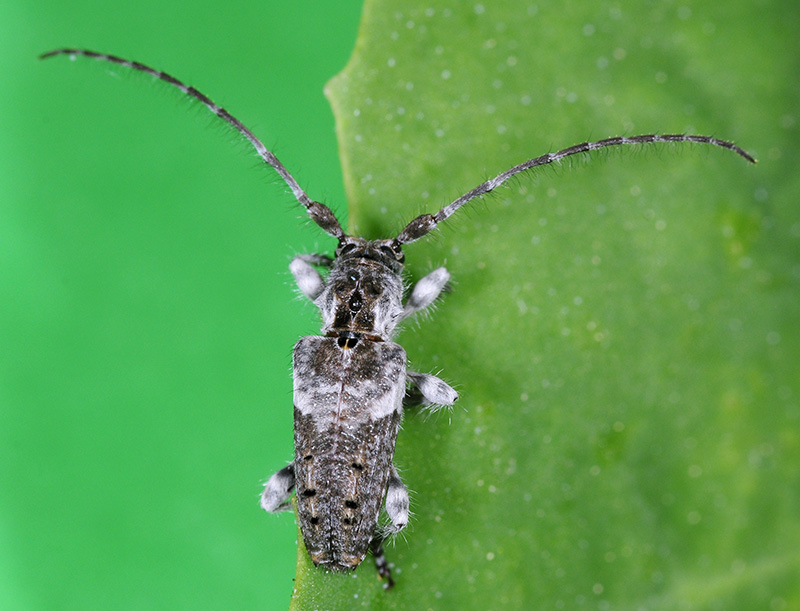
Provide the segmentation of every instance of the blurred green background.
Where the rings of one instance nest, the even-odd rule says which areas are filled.
[[[295,566],[295,533],[292,515],[266,516],[256,504],[261,482],[290,459],[292,448],[290,357],[295,339],[319,329],[314,308],[296,300],[287,265],[293,253],[331,247],[249,149],[200,107],[164,85],[106,64],[57,58],[39,63],[37,54],[62,46],[86,47],[136,59],[173,74],[200,89],[255,131],[315,198],[345,207],[332,115],[322,87],[345,64],[355,43],[361,0],[316,4],[271,1],[193,2],[9,2],[0,8],[3,135],[0,142],[0,461],[0,609],[193,608],[287,608]]]

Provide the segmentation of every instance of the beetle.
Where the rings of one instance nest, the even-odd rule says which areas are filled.
[[[605,148],[640,144],[690,142],[726,148],[754,164],[756,159],[731,142],[708,136],[686,134],[621,136],[574,145],[559,151],[532,158],[484,182],[434,213],[417,216],[394,238],[369,240],[346,234],[332,211],[324,204],[310,199],[283,165],[246,126],[199,91],[168,74],[137,62],[89,50],[64,48],[41,54],[42,59],[61,55],[88,57],[144,72],[175,87],[204,106],[249,141],[266,164],[276,171],[319,228],[339,241],[333,257],[318,253],[296,256],[289,265],[300,292],[318,307],[322,320],[321,335],[300,338],[293,350],[294,459],[266,481],[260,504],[268,513],[292,509],[290,497],[295,492],[298,520],[305,545],[314,564],[337,572],[356,569],[370,550],[387,589],[394,583],[381,546],[386,537],[401,531],[409,520],[409,494],[392,462],[396,438],[404,408],[413,405],[450,406],[459,398],[455,390],[437,376],[408,370],[405,350],[392,340],[400,322],[431,306],[448,285],[450,274],[440,267],[419,280],[404,300],[403,247],[426,236],[468,202],[488,194],[514,176],[537,167],[558,162],[568,157]],[[377,526],[382,505],[390,521],[385,527]]]

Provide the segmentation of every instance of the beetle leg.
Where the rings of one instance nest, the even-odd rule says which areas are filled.
[[[404,399],[404,406],[408,407],[415,406],[451,406],[458,398],[458,393],[448,384],[436,376],[429,374],[407,371],[406,376],[409,386]]]
[[[409,494],[407,489],[403,483],[394,465],[392,465],[388,481],[385,502],[385,508],[391,522],[387,529],[387,534],[394,534],[399,532],[406,527],[409,517]]]
[[[394,587],[394,582],[391,573],[391,569],[386,558],[383,548],[383,538],[377,535],[371,540],[370,549],[374,557],[377,571],[380,578],[385,580],[384,589],[388,590]]]
[[[295,486],[294,467],[294,463],[291,463],[277,472],[268,480],[261,496],[261,507],[267,511],[273,513],[292,509],[291,505],[288,500]]]
[[[450,274],[444,267],[440,267],[420,279],[414,286],[404,306],[401,320],[409,317],[430,306],[439,296],[445,289],[450,278]]]
[[[289,268],[295,279],[296,284],[302,293],[308,298],[313,301],[321,294],[324,288],[324,280],[320,274],[314,266],[329,267],[332,265],[332,259],[326,255],[314,254],[296,255],[291,262]]]

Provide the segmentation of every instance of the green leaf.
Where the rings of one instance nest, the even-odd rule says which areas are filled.
[[[454,286],[433,315],[399,335],[414,369],[438,372],[460,390],[461,398],[450,415],[406,414],[395,457],[412,495],[413,522],[388,551],[398,586],[384,593],[369,559],[352,575],[329,575],[311,565],[301,546],[292,608],[460,609],[525,608],[788,609],[800,606],[799,384],[800,222],[796,203],[797,107],[797,8],[790,3],[715,5],[699,2],[638,4],[405,2],[367,1],[355,55],[327,89],[335,112],[353,232],[366,237],[391,237],[420,212],[433,212],[480,182],[528,158],[592,138],[641,133],[704,133],[732,139],[763,159],[754,169],[727,151],[692,145],[654,146],[602,153],[527,176],[456,215],[431,238],[406,247],[409,278],[415,281],[436,265],[447,264]]]

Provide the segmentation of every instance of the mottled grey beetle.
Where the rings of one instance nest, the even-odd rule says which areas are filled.
[[[295,256],[289,267],[301,292],[321,310],[322,336],[302,337],[293,349],[295,460],[269,478],[261,497],[261,506],[270,513],[291,509],[290,496],[296,490],[297,513],[303,539],[314,564],[338,571],[355,569],[371,549],[386,588],[393,586],[390,569],[383,555],[382,540],[406,527],[409,516],[409,495],[392,462],[396,438],[404,406],[414,405],[451,406],[459,395],[437,376],[408,371],[405,350],[391,340],[398,323],[433,304],[449,281],[449,272],[441,267],[420,280],[403,303],[403,246],[422,238],[466,203],[486,194],[519,173],[575,155],[607,147],[651,143],[694,142],[726,148],[754,163],[754,158],[733,143],[711,137],[692,135],[644,135],[587,142],[528,160],[477,186],[434,214],[424,214],[411,221],[395,238],[371,241],[345,234],[330,208],[310,199],[283,165],[248,128],[200,92],[165,73],[136,62],[87,50],[61,49],[42,54],[42,59],[58,55],[91,57],[141,71],[170,84],[201,103],[245,137],[263,158],[282,178],[316,225],[339,241],[334,258],[319,254]],[[390,522],[386,528],[378,529],[378,517],[383,504]],[[316,268],[329,270],[324,278]]]

